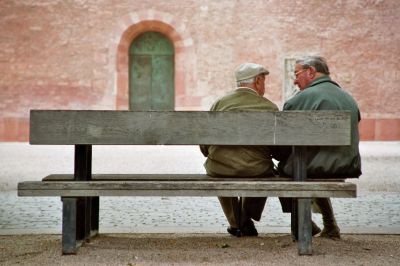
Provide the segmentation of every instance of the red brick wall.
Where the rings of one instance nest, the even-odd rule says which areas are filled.
[[[361,122],[359,127],[360,131],[360,136],[362,140],[400,140],[400,119],[363,119]]]
[[[232,70],[243,61],[252,61],[266,65],[269,69],[267,97],[281,106],[284,71],[284,59],[307,53],[316,53],[324,55],[330,64],[332,77],[354,96],[359,104],[363,119],[360,127],[362,140],[400,140],[400,112],[398,90],[400,78],[399,60],[400,48],[400,2],[396,0],[311,1],[253,0],[223,1],[203,0],[150,1],[112,0],[93,1],[89,0],[72,1],[50,0],[0,1],[0,141],[26,141],[28,137],[29,110],[34,108],[47,109],[128,109],[128,59],[127,50],[132,40],[141,32],[155,30],[164,34],[175,44],[175,70],[176,110],[207,110],[213,101],[233,88]]]

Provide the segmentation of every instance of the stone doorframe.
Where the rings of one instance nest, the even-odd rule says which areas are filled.
[[[156,31],[166,36],[173,44],[175,51],[175,67],[174,71],[175,95],[175,109],[178,110],[190,109],[194,106],[198,106],[200,102],[198,98],[190,96],[187,87],[196,85],[195,71],[196,59],[193,47],[193,41],[186,29],[185,25],[171,15],[166,13],[153,10],[147,10],[143,11],[130,13],[123,17],[119,20],[120,38],[117,48],[117,52],[116,59],[117,63],[116,70],[116,110],[129,110],[129,48],[133,40],[142,33],[149,31]]]

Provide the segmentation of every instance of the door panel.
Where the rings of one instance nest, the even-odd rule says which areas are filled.
[[[152,108],[151,97],[151,83],[152,69],[151,56],[146,56],[136,55],[132,57],[131,68],[131,72],[130,93],[129,97],[130,101],[130,109],[135,111],[142,110],[149,110]]]
[[[174,110],[174,49],[172,43],[164,36],[157,32],[146,32],[137,37],[130,46],[130,73],[129,94],[130,110]]]
[[[152,57],[152,94],[151,98],[153,110],[174,110],[174,96],[172,92],[174,91],[173,84],[173,80],[169,77],[173,77],[173,68],[174,70],[173,60],[172,56],[166,56],[158,55]]]

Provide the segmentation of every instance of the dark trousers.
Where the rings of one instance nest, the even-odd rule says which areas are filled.
[[[258,221],[260,220],[267,198],[265,197],[243,197],[241,203],[240,207],[240,201],[238,197],[218,197],[219,200],[224,213],[231,227],[238,228],[245,225],[252,219]]]

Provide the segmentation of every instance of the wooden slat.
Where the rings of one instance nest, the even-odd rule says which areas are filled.
[[[345,111],[298,111],[276,112],[207,112],[203,111],[181,112],[168,111],[160,112],[153,111],[145,112],[115,111],[31,110],[30,123],[30,144],[83,144],[118,145],[122,144],[135,145],[197,145],[201,144],[210,145],[350,145],[350,113]]]
[[[301,146],[312,145],[349,145],[351,128],[350,123],[350,112],[346,111],[288,111],[284,112],[276,112],[276,122],[275,143],[278,145],[297,145]],[[341,140],[346,142],[340,144]],[[328,140],[333,137],[335,139]],[[337,143],[332,143],[337,141]]]
[[[198,180],[209,181],[225,181],[229,180],[234,181],[258,181],[262,180],[269,181],[292,181],[292,178],[286,177],[273,176],[269,176],[253,178],[219,178],[213,177],[203,174],[92,174],[92,180],[117,181],[159,181],[174,181],[172,180],[181,181],[194,181]],[[53,174],[45,177],[41,181],[70,181],[74,180],[74,174]],[[344,182],[346,179],[330,178],[323,178],[317,179],[316,178],[305,180],[308,182],[312,181],[325,182]]]
[[[144,182],[140,181],[87,181],[71,182],[65,181],[55,182],[27,181],[18,184],[18,195],[21,196],[258,196],[304,197],[356,197],[356,185],[351,183],[339,182],[340,183],[326,182],[278,182],[248,181],[195,181],[156,181],[152,182],[148,181]]]
[[[144,182],[140,181],[78,181],[70,182],[66,181],[54,182],[46,182],[36,181],[28,182],[21,182],[19,189],[24,189],[24,187],[32,189],[71,189],[75,190],[84,189],[101,189],[131,189],[146,190],[169,189],[186,190],[184,189],[201,190],[216,190],[223,189],[227,190],[231,189],[254,190],[292,190],[290,191],[303,190],[315,191],[324,190],[352,190],[355,188],[355,184],[350,183],[314,182],[286,182],[244,181],[169,181],[148,181]]]
[[[153,197],[233,197],[280,197],[301,198],[326,197],[333,198],[352,198],[356,197],[356,193],[353,191],[315,191],[311,192],[307,191],[275,191],[271,190],[267,191],[258,191],[226,190],[214,190],[210,191],[200,190],[155,190],[151,191],[137,190],[126,190],[120,189],[122,190],[18,190],[18,196],[32,196],[47,197],[52,196],[61,197],[80,197],[85,196],[89,197],[112,196],[130,196]]]

